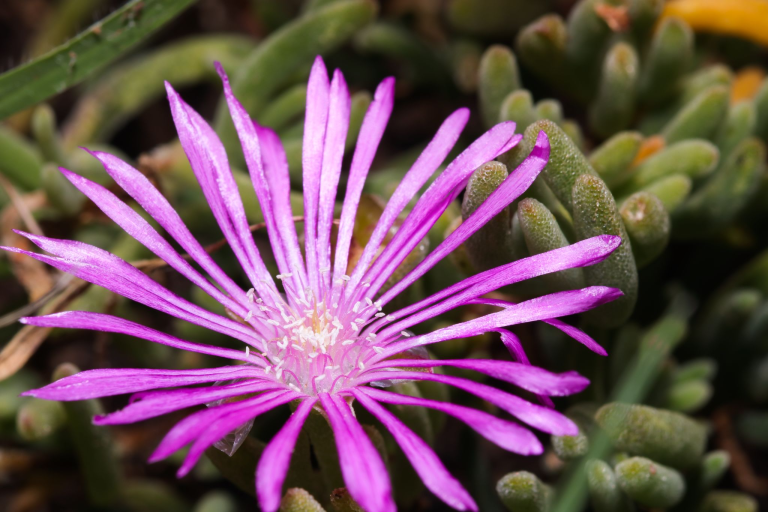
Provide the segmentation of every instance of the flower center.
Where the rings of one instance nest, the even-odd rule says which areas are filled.
[[[331,302],[328,298],[317,300],[310,290],[305,290],[307,299],[290,294],[286,300],[280,297],[274,306],[268,306],[250,290],[248,295],[258,310],[252,315],[267,324],[272,334],[265,341],[265,358],[268,364],[265,371],[273,374],[293,389],[310,394],[332,391],[345,384],[346,380],[365,368],[364,360],[373,352],[383,350],[377,345],[375,332],[364,332],[367,323],[385,316],[380,310],[380,305],[367,298],[356,302],[350,307]]]

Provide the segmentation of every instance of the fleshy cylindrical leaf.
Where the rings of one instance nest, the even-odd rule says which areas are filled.
[[[530,69],[541,78],[550,82],[555,83],[562,78],[567,38],[567,31],[564,20],[557,14],[549,14],[544,16],[522,29],[518,34],[515,47],[521,60]]]
[[[632,512],[634,507],[626,494],[620,489],[616,480],[616,476],[610,466],[602,460],[591,460],[586,464],[587,480],[591,502],[595,512]]]
[[[563,121],[563,111],[561,103],[555,99],[546,99],[538,102],[535,106],[536,119],[547,119],[559,124]]]
[[[685,491],[685,482],[678,471],[643,457],[633,457],[617,464],[615,469],[618,483],[621,489],[632,499],[642,505],[649,507],[667,508],[673,506],[681,500]]]
[[[702,138],[711,140],[725,119],[728,110],[729,92],[727,88],[722,86],[716,86],[703,91],[684,106],[666,125],[660,133],[666,140],[670,144],[683,140],[693,138]]]
[[[706,495],[698,512],[758,512],[758,503],[753,497],[743,493],[732,491],[713,491]]]
[[[651,193],[638,191],[621,204],[620,212],[624,225],[632,243],[632,249],[638,268],[642,268],[661,254],[666,247],[669,240],[671,227],[669,215],[660,199]]]
[[[109,429],[93,425],[92,418],[97,415],[103,414],[103,409],[96,399],[77,401],[63,402],[68,428],[79,459],[81,470],[91,502],[98,506],[105,506],[116,503],[121,492],[119,467],[114,451]],[[72,364],[66,363],[59,366],[54,372],[53,381],[76,374],[80,371]]]
[[[755,129],[757,116],[755,107],[753,103],[749,101],[744,101],[731,106],[726,119],[719,131],[716,138],[716,142],[723,160],[745,139],[753,134]]]
[[[578,177],[573,187],[573,210],[574,228],[580,240],[603,234],[615,235],[622,237],[622,245],[618,248],[603,262],[584,268],[586,284],[608,286],[619,288],[625,295],[615,300],[585,313],[585,318],[592,323],[606,327],[621,325],[633,311],[638,292],[638,281],[637,268],[632,251],[632,246],[613,197],[604,182],[595,176],[586,174]]]
[[[644,188],[660,179],[667,177],[673,174],[682,174],[694,179],[706,176],[714,170],[719,161],[719,151],[717,147],[708,141],[697,139],[692,139],[673,144],[652,155],[640,163],[634,171],[629,179],[620,189],[620,193],[631,193]]]
[[[292,488],[287,490],[280,504],[280,512],[325,512],[325,509],[316,501],[312,495],[305,490],[300,488]]]
[[[693,186],[691,178],[685,175],[679,174],[674,174],[664,178],[662,178],[652,183],[643,189],[644,191],[652,194],[660,199],[666,210],[670,213],[674,212],[679,205],[683,203],[690,194]]]
[[[597,95],[594,100],[589,114],[590,124],[594,132],[600,137],[608,137],[627,127],[631,121],[634,111],[637,79],[639,71],[639,61],[636,53],[632,46],[624,42],[620,42],[613,46],[607,54],[604,61]]]
[[[666,99],[675,91],[680,79],[688,70],[693,53],[693,33],[690,27],[681,19],[674,17],[666,17],[655,32],[652,39],[650,48],[644,62],[638,89],[641,100],[647,103],[653,103]]]
[[[628,178],[631,171],[631,165],[638,153],[643,139],[641,133],[630,131],[618,133],[606,141],[592,152],[589,157],[589,162],[597,173],[611,189],[624,182]]]
[[[551,489],[539,480],[537,476],[526,471],[522,471],[508,474],[501,478],[497,484],[496,489],[501,500],[510,512],[546,512],[551,496]]]
[[[537,115],[534,109],[532,97],[530,92],[526,90],[518,90],[510,93],[503,101],[499,111],[497,122],[507,121],[511,120],[517,122],[517,131],[523,131],[528,126],[537,120]]]
[[[516,59],[511,50],[505,46],[499,45],[493,45],[486,50],[482,57],[479,69],[478,86],[479,99],[483,120],[488,128],[499,122],[499,115],[502,103],[510,93],[520,88],[519,72]]]
[[[517,155],[527,155],[533,147],[540,131],[544,131],[548,136],[551,147],[549,160],[542,173],[545,182],[561,203],[570,211],[573,207],[572,190],[577,178],[583,174],[597,176],[587,159],[568,135],[554,122],[547,120],[539,120],[528,127],[525,132],[523,140],[515,150]]]
[[[512,261],[511,231],[511,208],[507,207],[470,237],[465,243],[471,263],[479,271],[487,270]],[[508,173],[506,166],[500,162],[492,161],[476,169],[472,175],[467,186],[462,205],[462,217],[466,220],[476,209],[480,207],[507,177]]]
[[[31,399],[20,408],[17,415],[17,430],[21,437],[27,440],[37,440],[47,437],[57,431],[65,424],[66,420],[63,407],[60,402],[35,399]]]
[[[661,463],[683,470],[693,468],[701,462],[706,444],[706,428],[682,414],[641,405],[631,405],[619,403],[609,403],[600,408],[596,415],[596,421],[607,433],[613,442],[616,449],[632,454],[650,458]]]
[[[758,189],[760,178],[763,172],[765,157],[765,145],[754,137],[744,141],[736,148],[713,176],[682,205],[677,209],[673,218],[673,224],[676,235],[687,237],[701,236],[715,232],[734,218],[754,195]]]
[[[539,254],[570,245],[570,243],[560,228],[554,216],[542,203],[530,197],[519,202],[517,213],[529,255]],[[584,286],[584,276],[581,268],[575,268],[541,276],[542,283],[546,283],[548,290],[557,291],[581,288]]]

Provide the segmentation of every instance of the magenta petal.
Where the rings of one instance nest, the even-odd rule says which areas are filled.
[[[294,277],[297,289],[303,290],[305,283],[304,271],[298,246],[292,243],[295,239],[290,238],[290,232],[287,239],[283,238],[285,224],[280,222],[276,218],[278,213],[273,202],[272,194],[269,181],[266,175],[266,171],[281,172],[274,167],[276,157],[274,148],[267,148],[267,153],[262,160],[262,150],[257,129],[248,114],[234,95],[231,89],[228,78],[221,65],[216,62],[216,68],[223,82],[225,98],[229,107],[230,113],[241,143],[252,182],[262,210],[267,226],[270,243],[281,273],[289,274],[296,270]],[[278,212],[284,215],[290,215],[290,202],[288,212],[282,211]],[[271,169],[265,169],[266,165],[270,165]],[[280,197],[281,203],[284,198]]]
[[[438,382],[458,388],[473,394],[495,405],[524,422],[545,432],[555,435],[577,435],[578,427],[568,418],[556,411],[529,402],[518,397],[487,385],[456,377],[422,372],[400,371],[375,371],[366,373],[358,379],[359,383],[371,382],[379,380],[424,380]]]
[[[378,452],[352,413],[350,406],[345,400],[337,395],[319,394],[319,396],[332,428],[337,446],[343,477],[350,494],[361,507],[368,512],[397,512],[391,494],[391,487],[387,471]]]
[[[24,395],[49,400],[69,401],[90,399],[161,388],[208,383],[217,381],[244,378],[264,379],[264,370],[250,366],[230,366],[218,368],[187,370],[123,369],[102,369],[88,370],[61,379],[41,388],[25,392]]]
[[[445,159],[458,139],[469,118],[469,109],[459,109],[446,119],[438,130],[435,136],[406,174],[391,197],[380,217],[347,286],[348,290],[354,291],[362,279],[364,274],[379,251],[381,244],[389,232],[395,221],[411,200]]]
[[[263,512],[277,512],[281,503],[282,490],[296,442],[305,421],[318,399],[314,398],[308,398],[300,403],[296,410],[282,428],[273,438],[263,451],[256,470],[256,487],[258,499]]]
[[[473,336],[511,325],[566,316],[583,312],[615,299],[623,294],[619,289],[595,286],[578,290],[559,292],[528,300],[499,312],[437,330],[425,335],[404,339],[390,344],[373,360],[377,361],[411,348],[446,340]]]
[[[133,336],[183,350],[232,359],[241,360],[263,366],[263,360],[254,356],[246,355],[245,352],[186,341],[136,323],[117,317],[105,314],[82,311],[68,311],[44,316],[21,318],[20,323],[42,327],[81,329],[86,329],[104,332],[118,333]]]
[[[303,295],[308,280],[303,256],[298,242],[298,238],[291,205],[290,175],[286,154],[278,135],[271,128],[261,127],[254,123],[261,147],[264,168],[269,187],[277,227],[281,234],[281,238],[291,272],[297,274],[294,279],[301,284],[297,292]]]
[[[230,432],[250,420],[260,415],[301,396],[298,392],[288,391],[283,395],[279,395],[270,400],[259,400],[253,399],[255,403],[249,403],[249,400],[238,402],[236,407],[229,408],[225,411],[221,410],[214,420],[195,440],[177,473],[179,477],[186,475],[194,466],[206,449]]]
[[[322,59],[319,55],[315,60],[310,75],[307,90],[307,96],[302,154],[305,228],[305,247],[307,267],[310,285],[319,297],[319,273],[317,247],[317,235],[323,155],[328,115],[329,95],[330,86],[328,80],[327,71]]]
[[[568,324],[558,319],[553,318],[542,321],[560,330],[577,341],[582,344],[590,350],[602,356],[607,356],[606,350],[587,334],[579,329]],[[470,303],[493,305],[503,308],[507,308],[517,304],[512,302],[494,299],[477,298],[479,299],[473,299]]]
[[[474,233],[529,188],[546,164],[549,158],[550,148],[549,141],[545,132],[541,131],[533,149],[530,154],[504,181],[471,216],[467,219],[406,276],[395,285],[381,300],[382,305],[401,292],[464,242]]]
[[[472,359],[452,360],[423,360],[397,359],[378,363],[374,368],[386,368],[401,367],[432,368],[442,366],[447,366],[476,371],[500,380],[508,382],[534,393],[552,396],[565,396],[580,392],[589,385],[589,380],[575,372],[567,372],[558,374],[527,364],[503,361]]]
[[[467,424],[485,438],[508,451],[525,455],[537,455],[543,453],[543,447],[534,434],[525,428],[515,423],[501,419],[481,411],[457,405],[399,394],[372,388],[366,387],[357,389],[357,391],[364,393],[376,401],[390,404],[432,408],[454,417]]]
[[[478,511],[477,506],[472,498],[456,479],[449,473],[431,448],[402,422],[366,394],[358,390],[353,390],[352,393],[359,401],[367,409],[388,429],[428,489],[446,503],[455,509]]]
[[[326,289],[330,287],[331,271],[331,230],[334,218],[335,202],[344,154],[344,149],[349,125],[350,107],[350,98],[344,78],[340,70],[335,70],[330,89],[330,102],[324,149],[319,199],[318,218],[318,240],[317,244],[320,279]]]
[[[113,155],[96,151],[88,152],[100,161],[109,175],[113,178],[118,185],[122,188],[158,222],[205,271],[233,297],[243,304],[247,301],[244,291],[215,263],[202,246],[194,237],[165,197],[157,190],[143,174]]]
[[[4,250],[25,254],[84,280],[103,287],[130,299],[190,322],[233,337],[246,343],[260,345],[253,331],[233,320],[210,312],[177,296],[125,261],[106,251],[80,242],[57,240],[16,231],[30,240],[44,250],[58,257],[51,257],[14,248],[3,248]]]
[[[222,293],[198,272],[172,248],[170,244],[144,219],[126,204],[105,188],[64,168],[59,169],[69,181],[91,200],[109,217],[126,231],[130,235],[145,246],[192,282],[198,286],[215,299],[242,316],[248,312],[243,306]]]
[[[509,351],[513,358],[522,364],[529,365],[531,364],[518,337],[510,331],[503,329],[498,329],[496,330],[500,335],[501,341]],[[541,394],[537,394],[537,397],[542,404],[550,408],[555,408],[554,404],[548,396]]]
[[[195,440],[211,427],[219,426],[224,424],[222,420],[230,414],[238,414],[238,420],[243,419],[238,423],[231,426],[227,423],[229,428],[208,443],[205,447],[209,446],[232,430],[248,420],[276,407],[289,402],[298,397],[297,393],[286,390],[268,391],[255,397],[232,403],[227,403],[196,412],[188,416],[175,425],[166,435],[150,457],[149,462],[155,462],[165,458]],[[194,465],[193,461],[188,467],[184,466],[187,471]],[[203,452],[198,445],[199,455]],[[249,413],[242,417],[242,411]]]
[[[372,286],[365,292],[366,296],[373,297],[404,259],[423,238],[450,202],[456,198],[466,185],[473,171],[482,164],[494,158],[514,134],[515,123],[510,121],[497,125],[475,141],[450,164],[437,178],[418,201],[393,238],[366,273],[371,279]]]
[[[121,410],[106,415],[95,417],[94,424],[101,425],[128,424],[155,417],[185,408],[208,403],[223,399],[264,391],[276,389],[284,389],[282,383],[249,379],[243,382],[221,386],[197,388],[177,389],[172,390],[140,393],[132,396],[130,404]]]
[[[541,275],[566,269],[594,264],[605,259],[620,245],[621,241],[619,237],[604,235],[578,242],[568,246],[518,260],[510,263],[481,273],[466,279],[411,306],[391,314],[396,320],[416,311],[423,310],[399,322],[389,325],[378,334],[384,338],[450,310],[504,286]],[[390,294],[391,290],[381,297],[382,302],[395,297],[398,293]],[[434,306],[422,309],[436,302]],[[508,302],[507,307],[515,304]]]
[[[393,108],[394,100],[394,78],[390,77],[382,81],[375,92],[374,99],[368,109],[361,128],[351,166],[340,221],[336,245],[336,253],[334,265],[334,289],[338,287],[338,281],[347,271],[349,251],[357,211],[364,184]],[[339,294],[335,292],[334,299]]]
[[[277,293],[274,283],[261,258],[252,236],[238,189],[231,171],[223,145],[215,133],[196,111],[186,104],[167,82],[166,88],[171,109],[180,141],[213,214],[230,246],[254,287],[261,297],[270,304],[273,300],[272,294]]]

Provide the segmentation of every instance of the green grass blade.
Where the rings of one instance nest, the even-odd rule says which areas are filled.
[[[40,102],[79,83],[141,41],[192,4],[196,0],[133,0],[64,44],[24,65],[0,75],[0,119]]]

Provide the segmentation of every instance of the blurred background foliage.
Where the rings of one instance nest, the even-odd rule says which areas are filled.
[[[212,123],[224,141],[252,223],[262,222],[212,65],[217,59],[229,71],[236,94],[256,120],[277,130],[287,150],[294,186],[294,214],[301,215],[301,138],[307,74],[316,53],[344,71],[353,94],[349,151],[377,83],[387,75],[397,76],[397,103],[369,180],[355,229],[355,248],[365,244],[387,198],[444,118],[457,107],[470,106],[474,114],[457,150],[498,121],[514,120],[525,137],[519,147],[475,172],[460,203],[453,204],[400,271],[407,271],[478,207],[529,151],[540,129],[552,142],[552,159],[532,188],[414,286],[403,300],[419,298],[478,271],[604,233],[621,235],[625,244],[603,264],[541,277],[498,292],[514,300],[587,285],[619,286],[626,297],[572,320],[608,349],[609,357],[597,356],[545,324],[516,327],[532,363],[557,371],[578,370],[593,381],[581,395],[555,401],[583,429],[579,436],[552,438],[545,456],[525,459],[499,450],[436,412],[400,407],[394,412],[437,449],[451,471],[469,488],[482,511],[539,512],[665,510],[680,512],[754,512],[768,504],[768,179],[765,168],[768,136],[768,0],[387,0],[378,4],[371,0],[1,0],[0,9],[0,131],[0,235],[3,245],[26,246],[13,228],[84,241],[112,251],[200,305],[218,308],[117,228],[56,171],[61,165],[119,192],[105,172],[80,146],[115,153],[135,165],[160,187],[200,240],[213,245],[221,238],[177,140],[164,98],[163,80],[168,80]],[[18,397],[19,392],[83,368],[131,366],[181,368],[214,365],[209,358],[114,335],[19,326],[20,316],[74,309],[115,313],[190,339],[233,346],[232,340],[159,314],[46,268],[32,259],[2,256],[0,264],[0,509],[11,512],[92,510],[225,512],[254,509],[253,471],[261,449],[289,413],[281,410],[260,419],[240,450],[231,458],[212,448],[190,477],[174,479],[180,457],[148,466],[145,460],[178,415],[118,428],[93,428],[89,416],[123,406],[125,398],[62,404]],[[283,507],[284,511],[359,510],[343,489],[327,424],[319,417],[311,419],[295,453]],[[385,431],[361,411],[389,465],[400,511],[435,511],[447,508],[427,493]],[[441,343],[432,349],[438,357],[508,357],[496,338],[484,336]],[[398,392],[469,403],[474,399],[432,383],[400,384]],[[459,309],[420,330],[485,313],[482,305]],[[242,277],[228,251],[216,251],[215,259],[235,276]]]

